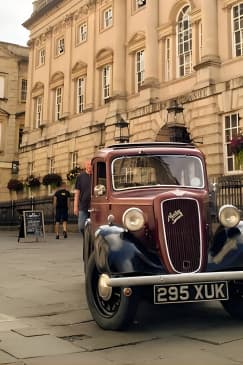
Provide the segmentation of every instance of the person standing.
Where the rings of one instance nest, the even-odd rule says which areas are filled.
[[[63,230],[63,234],[64,238],[67,238],[67,232],[68,212],[70,204],[70,192],[66,189],[66,185],[63,181],[60,187],[55,193],[53,199],[53,203],[55,211],[55,227],[56,239],[59,239],[59,228],[61,222],[62,224]]]
[[[74,195],[74,215],[78,216],[78,229],[83,236],[84,232],[84,228],[86,219],[89,217],[89,213],[91,194],[91,161],[86,161],[85,164],[85,170],[78,175],[76,181]]]

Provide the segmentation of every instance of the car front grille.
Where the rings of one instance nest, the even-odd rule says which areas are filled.
[[[200,214],[198,205],[196,200],[187,198],[176,198],[162,202],[162,215],[164,222],[165,244],[166,242],[167,253],[170,264],[176,272],[193,272],[199,270],[201,258]]]

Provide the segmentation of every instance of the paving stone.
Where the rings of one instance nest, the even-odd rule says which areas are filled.
[[[94,351],[127,345],[132,345],[132,344],[148,342],[161,337],[167,336],[169,335],[164,333],[160,333],[143,332],[139,332],[133,331],[127,332],[105,331],[97,327],[96,323],[87,323],[83,324],[80,324],[79,328],[82,332],[82,337],[74,336],[74,338],[70,337],[69,341],[84,349],[88,351]]]
[[[16,318],[12,316],[7,315],[3,313],[0,313],[0,323],[3,322],[10,321],[14,321]]]
[[[242,328],[239,328],[239,326],[232,323],[232,324],[227,326],[227,331],[225,331],[225,329],[226,328],[214,327],[209,328],[208,324],[207,327],[207,331],[201,331],[203,330],[195,331],[190,331],[190,335],[185,335],[186,338],[189,338],[195,340],[213,344],[218,345],[230,342],[237,340],[243,340],[243,333]],[[243,359],[243,354],[242,357]]]
[[[0,350],[0,363],[1,365],[3,364],[7,364],[11,363],[15,361],[17,361],[16,358],[5,352]]]
[[[28,337],[36,336],[40,335],[51,334],[57,337],[63,338],[64,337],[75,336],[79,335],[80,336],[86,336],[85,330],[82,324],[72,324],[70,325],[63,325],[47,327],[35,327],[21,328],[14,331],[15,332],[23,336]]]
[[[29,326],[29,324],[24,322],[23,320],[15,320],[11,321],[6,321],[0,322],[0,332],[4,332],[17,329],[20,328],[28,328]]]
[[[20,335],[16,333],[2,332],[0,335],[0,349],[6,352],[19,359],[34,357],[45,356],[60,354],[73,353],[82,351],[81,349],[71,343],[55,337],[51,335],[47,335],[30,337],[25,337]]]
[[[79,310],[71,311],[52,316],[48,319],[48,324],[51,325],[58,325],[71,324],[83,322],[91,321],[92,319],[90,312],[88,309],[81,309]]]
[[[83,352],[81,353],[77,353],[69,355],[58,356],[54,356],[42,358],[29,359],[25,360],[25,364],[23,365],[114,365],[114,361],[107,359],[103,358],[102,354],[98,353],[87,353]],[[117,365],[121,364],[121,362],[115,363]]]
[[[21,328],[13,330],[12,331],[16,333],[25,337],[28,337],[39,336],[52,334],[50,330],[47,328],[42,328],[40,327],[36,328],[30,327],[26,327],[28,328]]]
[[[217,354],[223,358],[221,359],[228,359],[229,363],[234,360],[235,364],[243,364],[243,340],[238,340],[240,341],[234,341],[222,344],[223,345],[218,346],[214,346],[213,353],[216,354]]]

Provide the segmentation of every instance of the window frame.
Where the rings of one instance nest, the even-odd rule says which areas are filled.
[[[63,87],[61,86],[57,86],[55,90],[55,107],[54,120],[57,121],[61,120],[62,109],[63,97]],[[60,94],[59,92],[60,90]]]
[[[190,5],[185,5],[180,10],[177,17],[176,36],[176,44],[177,66],[177,77],[183,77],[187,76],[191,74],[193,69],[192,66],[192,25],[191,20],[189,14],[190,9]],[[184,27],[186,22],[188,22],[188,27]],[[189,48],[185,51],[186,46]]]
[[[203,38],[203,32],[202,28],[203,28],[202,24],[202,20],[201,19],[198,23],[198,53],[199,61],[200,63],[202,58]]]
[[[134,7],[135,11],[141,10],[142,8],[146,6],[146,0],[134,0]]]
[[[70,153],[70,169],[73,169],[78,166],[78,152],[76,151],[74,151]]]
[[[236,42],[236,38],[235,21],[238,21],[238,25],[240,26],[241,20],[242,17],[243,19],[243,2],[240,2],[240,3],[233,5],[231,9],[231,17],[232,37],[232,53],[233,57],[239,57],[243,56],[243,25],[240,29],[240,27],[237,28],[237,32],[239,32],[239,40],[240,41]],[[235,17],[234,16],[234,9],[235,9],[238,8],[238,14],[237,18]],[[241,46],[240,47],[240,54],[237,54],[237,45]],[[242,9],[242,14],[240,11],[241,7]]]
[[[25,103],[27,99],[27,92],[28,80],[26,79],[21,79],[21,84],[20,97],[20,101]]]
[[[76,83],[76,94],[77,98],[76,105],[77,105],[76,112],[79,114],[84,112],[86,95],[86,78],[85,76],[81,76],[77,78]]]
[[[2,85],[1,86],[1,82],[0,83],[0,99],[5,99],[6,97],[6,76],[2,74],[0,74],[0,81],[2,80]],[[2,86],[2,96],[1,93],[1,87]]]
[[[55,173],[55,158],[53,157],[49,157],[48,160],[48,173]]]
[[[65,41],[64,36],[60,37],[56,40],[56,56],[60,56],[65,53]]]
[[[143,84],[144,82],[145,77],[144,58],[145,50],[143,49],[141,49],[135,52],[135,91],[138,92]]]
[[[0,120],[0,151],[3,151],[3,144],[4,128],[4,124],[3,120]]]
[[[223,129],[224,141],[224,159],[225,171],[228,173],[233,173],[240,170],[236,169],[236,165],[234,155],[231,151],[230,146],[230,140],[235,136],[240,133],[241,128],[240,127],[240,119],[239,112],[231,112],[233,113],[225,114],[224,117]],[[232,169],[230,169],[230,164],[232,167]],[[232,119],[235,118],[235,121]],[[228,124],[227,122],[228,119]]]
[[[45,63],[46,53],[46,49],[43,47],[44,48],[40,48],[38,51],[38,61],[37,66],[39,67],[44,65]]]
[[[107,7],[107,8],[103,10],[103,30],[105,30],[109,28],[113,25],[113,10],[112,6],[111,6]]]
[[[35,99],[35,124],[36,128],[38,128],[42,125],[43,119],[43,95],[38,95]]]
[[[165,81],[168,81],[172,79],[172,41],[171,37],[166,37],[165,40],[165,62],[164,67],[165,77]],[[169,46],[168,44],[169,42]]]
[[[110,99],[111,95],[112,70],[112,66],[111,64],[107,64],[102,67],[102,100],[105,105]]]
[[[79,24],[78,29],[78,44],[79,44],[83,43],[87,41],[88,33],[88,25],[87,21],[83,21],[83,22]],[[83,29],[85,25],[86,29],[86,30],[81,31],[82,27]]]

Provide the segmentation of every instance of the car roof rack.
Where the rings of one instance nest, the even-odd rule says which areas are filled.
[[[137,148],[142,148],[161,147],[178,147],[195,148],[195,146],[193,144],[180,142],[139,142],[135,143],[123,143],[110,145],[106,148],[116,149],[120,149]]]

